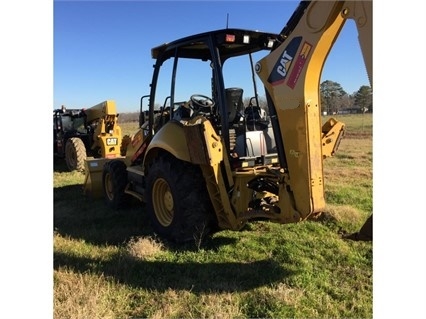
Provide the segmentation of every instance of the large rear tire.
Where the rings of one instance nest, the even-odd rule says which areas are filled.
[[[151,166],[148,173],[146,182],[146,198],[148,213],[150,215],[152,226],[155,232],[164,237],[172,241],[180,243],[195,240],[198,245],[207,235],[211,234],[217,224],[216,219],[200,168],[197,166],[177,159],[170,155],[163,155],[156,159]]]
[[[125,163],[119,160],[113,160],[105,164],[103,169],[102,182],[104,197],[107,205],[113,209],[117,209],[124,206],[128,197],[126,193],[124,192],[127,184],[127,172]]]
[[[85,158],[86,160],[86,150],[85,146],[83,142],[80,138],[75,137],[67,140],[65,148],[65,157],[67,166],[70,172],[75,170],[83,172],[85,168],[84,163]]]

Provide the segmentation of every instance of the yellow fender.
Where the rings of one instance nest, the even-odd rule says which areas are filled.
[[[196,117],[188,121],[182,123],[177,121],[169,121],[155,134],[147,149],[144,161],[145,164],[150,162],[157,154],[159,150],[164,150],[175,156],[178,159],[200,165],[215,165],[219,163],[223,160],[223,146],[219,137],[215,132],[210,122],[202,117]]]
[[[159,150],[164,150],[175,156],[177,158],[184,161],[190,161],[190,157],[187,140],[184,130],[184,126],[180,123],[176,121],[169,121],[155,134],[147,149],[144,161],[144,164],[152,161],[152,160],[157,154]]]

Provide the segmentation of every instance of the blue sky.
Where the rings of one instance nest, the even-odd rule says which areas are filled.
[[[58,1],[54,1],[54,95],[53,108],[58,108],[63,104],[72,108],[89,107],[107,99],[115,100],[119,112],[138,111],[140,97],[149,93],[149,85],[151,78],[153,60],[150,54],[152,47],[186,36],[193,34],[226,27],[227,19],[229,27],[257,30],[276,33],[282,29],[297,6],[299,1],[125,1],[121,2],[105,1]],[[353,21],[348,21],[330,54],[323,71],[322,80],[330,80],[340,83],[344,90],[351,95],[363,85],[370,85],[359,48],[356,29]],[[260,96],[264,92],[259,79],[258,86]]]

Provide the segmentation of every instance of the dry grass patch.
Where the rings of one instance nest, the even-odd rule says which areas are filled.
[[[127,250],[131,256],[141,259],[145,260],[155,256],[162,252],[164,248],[164,246],[160,241],[155,238],[149,237],[134,237],[129,240],[127,246]]]
[[[205,294],[201,295],[199,300],[200,308],[200,317],[207,318],[239,318],[244,317],[241,307],[238,295],[230,293],[224,293],[220,294]]]
[[[304,293],[305,292],[301,289],[297,288],[293,288],[288,285],[284,283],[280,283],[274,288],[276,289],[266,289],[265,292],[265,296],[268,299],[274,300],[278,300],[282,303],[293,306],[298,304],[299,301],[302,297]]]
[[[195,294],[189,291],[177,291],[169,289],[162,294],[156,296],[157,302],[156,310],[149,318],[155,319],[166,318],[219,318],[223,319],[234,318],[242,318],[246,317],[242,311],[238,294],[230,293],[223,293]]]
[[[86,273],[75,273],[72,271],[62,269],[54,272],[54,319],[61,319],[115,319],[120,318],[118,309],[122,309],[121,318],[124,315],[123,310],[128,307],[127,294],[123,288],[108,281],[103,275]]]

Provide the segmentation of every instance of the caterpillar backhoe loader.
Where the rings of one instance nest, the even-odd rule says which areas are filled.
[[[345,130],[345,125],[332,117],[322,126],[319,87],[322,69],[328,54],[347,19],[354,19],[359,33],[359,38],[370,82],[372,77],[372,1],[302,1],[279,34],[229,28],[193,35],[151,49],[155,62],[149,95],[141,97],[140,129],[133,135],[124,137],[121,145],[123,157],[115,159],[87,159],[85,192],[94,196],[103,194],[108,205],[115,208],[120,207],[132,196],[145,203],[154,231],[166,238],[179,242],[200,238],[219,229],[239,230],[251,219],[265,219],[279,223],[292,223],[302,221],[321,213],[325,210],[323,160],[335,154]],[[252,116],[260,107],[256,83],[256,76],[263,82],[269,115],[269,122],[260,116]],[[253,83],[252,91],[237,85],[244,75]],[[251,111],[246,111],[243,104],[244,93],[249,98]],[[248,71],[245,75],[241,61],[247,61]],[[231,66],[234,60],[238,61],[234,70]],[[185,97],[189,89],[195,92]],[[259,63],[252,62],[260,56]]]
[[[59,109],[54,110],[53,115],[54,145],[54,156],[65,159],[67,167],[70,171],[83,171],[85,166],[85,162],[86,157],[106,158],[114,158],[120,155],[120,145],[122,140],[121,129],[117,122],[118,118],[115,101],[107,100],[92,107],[80,109],[67,109],[64,105]]]

